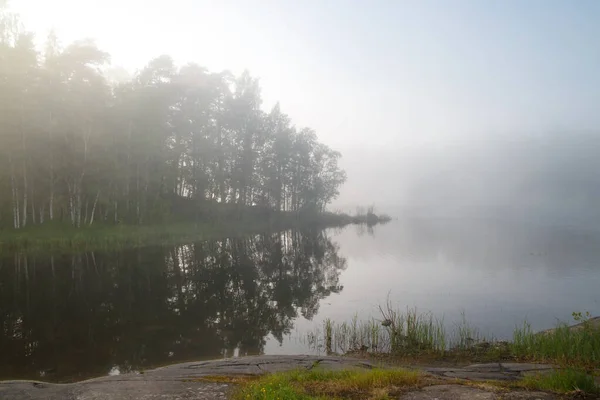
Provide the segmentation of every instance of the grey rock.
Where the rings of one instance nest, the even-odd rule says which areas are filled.
[[[183,400],[188,399],[207,400],[226,399],[235,385],[224,383],[217,383],[205,377],[214,376],[255,375],[299,369],[309,370],[316,367],[328,370],[357,369],[371,369],[377,366],[367,361],[343,357],[322,356],[255,356],[248,357],[185,363],[144,371],[144,373],[102,377],[71,384],[58,384],[30,381],[8,381],[0,382],[0,399],[15,400],[115,400],[119,399],[132,400],[136,399],[151,400]],[[489,380],[515,380],[526,374],[552,371],[551,366],[535,364],[497,363],[476,364],[463,368],[424,368],[423,371],[439,377],[451,379],[456,378],[476,381]],[[456,399],[503,399],[526,400],[538,398],[542,400],[555,398],[543,393],[502,393],[501,397],[496,393],[473,387],[457,385],[437,385],[406,394],[401,398],[410,400],[429,399],[451,400]]]
[[[1,383],[0,388],[0,398],[10,400],[30,399],[49,400],[73,400],[142,399],[146,400],[161,399],[196,399],[200,400],[219,399],[226,399],[230,386],[226,384],[220,384],[205,382],[163,381],[120,381],[112,382],[96,381],[65,385],[47,385],[40,387],[31,382],[22,382],[10,384]]]
[[[400,397],[400,399],[405,400],[465,400],[469,399],[476,400],[492,400],[497,399],[494,393],[485,391],[485,390],[459,385],[439,385],[435,386],[430,386],[418,391],[407,393]]]
[[[496,393],[473,387],[460,385],[437,385],[424,388],[422,390],[406,393],[399,398],[405,400],[498,400],[556,400],[560,398],[549,393],[536,392],[510,392]]]
[[[442,375],[448,372],[452,372],[455,371],[460,370],[460,368],[442,367],[423,367],[422,370],[429,373],[436,375]]]
[[[522,363],[501,363],[501,365],[504,369],[517,372],[532,371],[552,370],[554,368],[552,365],[544,364]]]
[[[546,375],[550,374],[555,370],[553,369],[545,369],[543,370],[535,370],[523,371],[519,374],[524,377],[529,376],[533,376]]]
[[[424,371],[443,378],[449,378],[473,380],[481,381],[484,380],[516,380],[528,375],[544,373],[550,373],[554,367],[546,364],[512,363],[485,363],[483,364],[475,364],[460,368],[424,368]]]
[[[508,393],[503,393],[501,397],[502,400],[553,400],[561,398],[550,393],[538,392],[510,392]]]
[[[186,377],[190,378],[209,375],[256,375],[260,374],[287,371],[297,369],[310,369],[318,365],[322,368],[332,370],[354,368],[374,368],[373,364],[362,360],[343,357],[324,356],[320,357],[316,356],[254,356],[237,358],[179,364],[156,369],[145,372],[143,376],[147,378],[166,377]]]
[[[483,364],[473,364],[463,368],[465,370],[474,371],[487,372],[485,371],[495,372],[499,372],[503,369],[501,364],[499,363],[487,363]]]
[[[199,380],[199,378],[214,375],[226,376],[239,375],[254,375],[298,369],[311,369],[318,365],[321,368],[332,370],[354,368],[374,368],[372,364],[361,360],[337,357],[291,356],[258,356],[179,364],[146,371],[142,374],[131,374],[102,377],[71,384],[57,384],[29,381],[8,381],[0,382],[0,399],[15,400],[115,400],[119,399],[132,400],[150,400],[159,399],[164,400],[195,399],[199,400],[226,399],[233,385]]]
[[[464,370],[455,370],[457,371],[446,372],[443,376],[450,378],[464,379],[468,380],[479,381],[493,380],[506,381],[511,381],[519,379],[519,373],[488,372],[480,372]]]

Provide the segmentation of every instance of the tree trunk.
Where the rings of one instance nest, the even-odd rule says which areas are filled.
[[[32,186],[31,204],[32,222],[35,226],[36,222],[36,216],[34,202],[35,197],[34,196],[34,191]]]
[[[73,189],[70,183],[67,182],[69,199],[69,212],[72,225],[75,226],[76,219],[75,218],[75,211],[74,196]]]
[[[21,100],[20,115],[20,120],[19,127],[21,135],[22,153],[22,159],[23,181],[23,209],[22,222],[21,226],[25,227],[27,223],[27,216],[28,194],[27,169],[27,155],[25,139],[24,118],[24,114],[23,99]]]
[[[100,190],[98,190],[95,199],[92,210],[89,222],[90,227],[93,224],[95,212],[96,211],[97,203],[99,198]]]
[[[218,162],[219,175],[220,181],[219,185],[220,187],[220,191],[221,203],[226,203],[227,198],[227,194],[225,174],[225,157],[223,153],[224,152],[222,131],[220,122],[218,117],[216,121],[218,134],[219,153]],[[219,106],[218,112],[221,111]]]
[[[12,204],[13,212],[13,225],[15,229],[20,229],[20,215],[19,211],[20,207],[19,202],[19,196],[18,189],[16,185],[16,180],[13,165],[12,158],[9,154],[9,161],[11,177]]]
[[[117,200],[114,200],[114,222],[115,224],[118,223],[118,204]]]
[[[125,190],[126,202],[125,206],[126,216],[128,219],[131,217],[130,212],[130,200],[131,168],[131,146],[132,126],[132,122],[130,119],[128,127],[128,135],[127,152],[126,175],[126,186]]]
[[[81,196],[81,189],[82,188],[78,187],[77,194],[77,199],[76,197],[77,203],[77,227],[79,228],[81,225],[82,205]]]
[[[136,181],[136,200],[137,198],[136,205],[136,216],[137,222],[139,225],[140,221],[140,179],[139,175],[140,171],[139,167],[139,163],[137,164]]]
[[[27,223],[27,216],[28,194],[28,190],[27,177],[25,161],[23,161],[23,209],[22,222],[21,227],[25,227]]]
[[[12,194],[13,200],[12,198],[13,214],[13,224],[15,229],[19,229],[20,227],[20,217],[18,197],[18,190],[15,186],[14,179],[14,175],[12,178]]]
[[[55,179],[54,172],[54,158],[52,148],[53,143],[52,132],[52,112],[50,112],[49,130],[48,132],[49,140],[50,162],[49,170],[50,174],[50,188],[49,211],[49,218],[52,222],[54,215],[54,183]]]
[[[51,184],[49,206],[49,219],[52,221],[54,217],[54,183],[52,180]]]

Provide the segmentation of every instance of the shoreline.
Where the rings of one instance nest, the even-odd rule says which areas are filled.
[[[0,397],[17,400],[34,399],[92,398],[109,400],[126,398],[163,399],[217,399],[238,398],[245,391],[249,394],[243,398],[283,398],[268,392],[282,389],[281,383],[276,387],[268,386],[272,380],[287,383],[296,377],[322,380],[328,382],[344,379],[351,389],[350,398],[362,390],[371,391],[371,387],[361,388],[353,387],[355,383],[372,375],[396,378],[400,382],[408,377],[410,383],[403,392],[407,394],[428,392],[440,399],[467,399],[475,397],[488,399],[509,398],[504,396],[509,393],[516,393],[518,399],[557,399],[561,390],[552,390],[535,383],[544,377],[562,371],[558,367],[548,364],[524,363],[498,363],[474,364],[462,367],[443,367],[429,366],[400,368],[357,358],[324,356],[252,356],[209,361],[184,363],[148,370],[143,373],[106,376],[73,383],[61,384],[22,380],[0,381]],[[258,397],[250,394],[256,389],[260,390]],[[299,387],[293,385],[290,389],[302,391]],[[348,389],[337,386],[345,394]],[[367,385],[382,384],[379,380]],[[424,400],[435,397],[417,397]],[[395,391],[398,387],[386,388]],[[475,396],[483,394],[487,397]]]
[[[189,357],[169,363],[157,363],[138,367],[123,373],[118,373],[113,376],[145,375],[147,371],[154,371],[172,368],[182,365],[220,363],[228,364],[225,360],[241,360],[249,358],[269,358],[280,359],[309,358],[320,359],[335,358],[353,360],[358,359],[379,365],[418,368],[447,368],[454,369],[461,368],[474,364],[506,363],[513,364],[550,364],[570,368],[589,370],[596,369],[600,377],[600,366],[596,366],[578,358],[577,353],[572,360],[549,357],[531,352],[515,353],[515,341],[490,341],[484,340],[472,343],[469,347],[449,349],[442,353],[433,349],[404,347],[400,350],[390,350],[379,352],[372,352],[365,349],[349,350],[345,352],[288,354],[252,354],[244,356],[224,358],[205,357]],[[530,340],[537,338],[543,342],[549,337],[552,344],[552,336],[557,336],[562,340],[586,340],[586,334],[590,344],[600,338],[600,317],[590,317],[584,321],[570,325],[562,323],[553,328],[532,332]],[[67,385],[104,379],[114,375],[107,373],[102,374],[92,373],[76,378],[75,376],[51,377],[43,381],[33,378],[0,379],[0,384],[8,382],[41,382],[54,385]],[[559,349],[566,352],[581,350],[573,344],[569,349],[565,348]]]
[[[116,375],[108,375],[67,383],[54,383],[35,380],[0,380],[0,397],[18,400],[37,399],[89,398],[111,400],[131,398],[174,400],[183,398],[211,400],[222,399],[300,399],[327,398],[331,395],[340,399],[371,398],[385,394],[383,398],[420,399],[459,400],[477,398],[494,400],[505,399],[531,400],[535,399],[558,400],[574,394],[589,396],[600,394],[600,369],[571,365],[560,360],[519,358],[479,360],[475,358],[452,363],[422,358],[423,363],[411,363],[408,359],[370,357],[366,354],[347,354],[343,356],[333,355],[259,355],[179,363]],[[581,323],[537,332],[532,335],[542,338],[568,333],[600,334],[600,318],[592,317]]]
[[[274,233],[290,229],[306,230],[313,229],[339,228],[351,225],[365,225],[372,226],[390,221],[388,216],[377,216],[373,214],[352,216],[348,214],[326,212],[318,214],[301,216],[295,213],[275,213],[264,218],[255,216],[209,221],[187,222],[170,222],[162,224],[136,225],[107,225],[99,224],[77,228],[70,225],[58,224],[38,225],[21,229],[0,230],[0,254],[21,251],[33,252],[44,251],[78,252],[100,250],[116,250],[158,245],[175,245],[198,241],[239,237],[257,234]]]

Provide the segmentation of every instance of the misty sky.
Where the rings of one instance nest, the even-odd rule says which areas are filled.
[[[132,0],[14,0],[10,3],[28,28],[36,30],[41,41],[53,27],[64,44],[80,38],[95,38],[98,46],[112,54],[112,63],[133,72],[157,55],[168,53],[179,63],[196,62],[216,71],[227,69],[239,74],[245,68],[261,79],[266,109],[279,100],[282,108],[300,126],[313,127],[324,142],[342,151],[349,179],[342,192],[339,204],[373,203],[386,204],[410,197],[405,181],[427,182],[423,166],[437,165],[440,154],[447,164],[449,154],[464,154],[478,144],[489,149],[498,141],[511,143],[548,132],[595,132],[600,126],[600,0],[513,0],[393,1],[310,0],[306,1],[178,0],[164,1]],[[463,167],[463,172],[487,164],[485,159]],[[480,193],[488,190],[483,179],[476,185]]]

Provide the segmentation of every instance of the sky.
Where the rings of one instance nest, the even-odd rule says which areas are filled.
[[[341,151],[349,177],[338,204],[390,203],[407,196],[407,189],[399,194],[400,183],[382,188],[381,180],[414,180],[416,166],[437,164],[439,155],[460,154],[475,143],[492,148],[497,141],[512,142],[550,132],[588,132],[600,129],[600,0],[481,0],[430,1],[286,0],[175,0],[167,1],[117,0],[12,0],[11,7],[20,14],[26,27],[37,32],[40,42],[53,28],[64,45],[81,38],[95,38],[98,46],[112,55],[112,64],[133,72],[158,55],[169,54],[179,63],[196,62],[214,71],[228,69],[237,74],[246,69],[261,80],[266,110],[277,102],[299,127],[313,127],[322,141]]]

